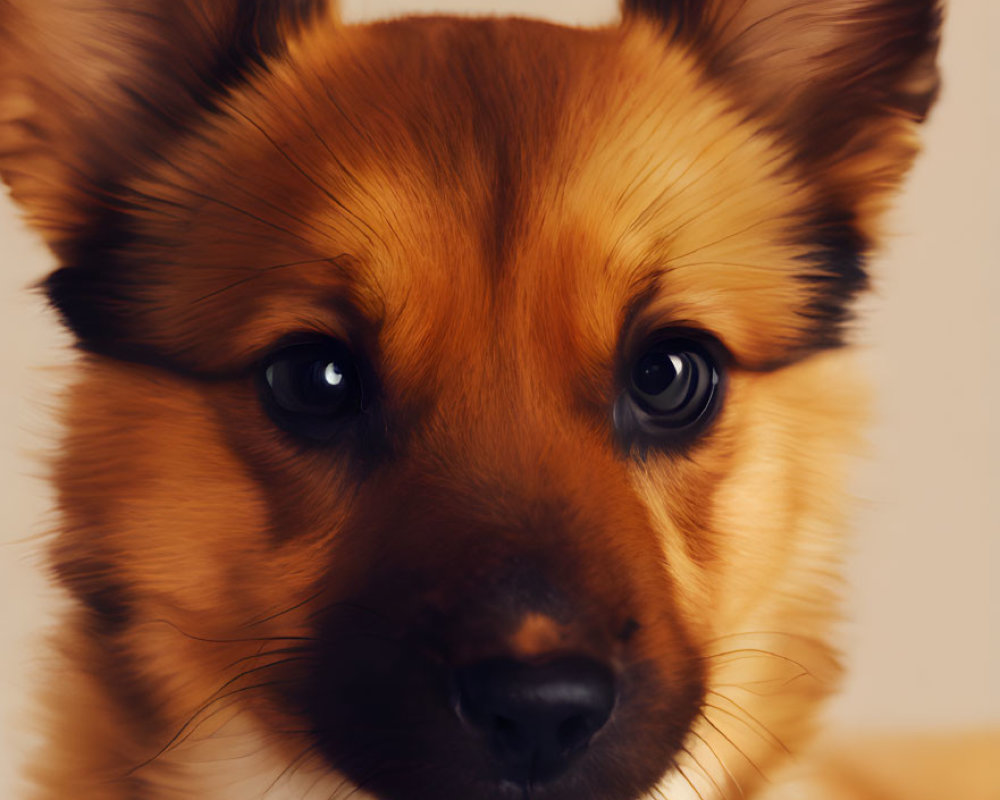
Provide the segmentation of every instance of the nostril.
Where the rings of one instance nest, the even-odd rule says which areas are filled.
[[[614,705],[616,692],[614,676],[607,667],[590,659],[570,658],[541,664],[528,664],[511,660],[499,659],[476,664],[459,671],[458,678],[460,715],[470,728],[481,735],[507,775],[512,780],[537,782],[553,778],[565,770],[573,758],[586,749],[594,735],[607,723]]]

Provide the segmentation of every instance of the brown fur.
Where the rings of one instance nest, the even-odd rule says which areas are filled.
[[[520,20],[413,19],[349,28],[318,2],[0,0],[0,171],[63,262],[45,288],[86,352],[66,406],[66,437],[55,475],[64,523],[51,552],[57,576],[79,602],[59,641],[68,665],[52,695],[52,744],[37,768],[40,800],[158,800],[255,796],[341,797],[361,787],[383,800],[473,799],[435,747],[477,770],[480,756],[439,715],[421,667],[393,666],[379,691],[421,710],[407,751],[373,722],[373,701],[360,699],[317,737],[309,710],[331,685],[368,686],[375,668],[436,647],[451,667],[502,654],[532,659],[567,651],[612,661],[630,690],[599,753],[561,782],[536,788],[538,800],[678,798],[746,797],[810,736],[816,708],[838,675],[828,631],[835,616],[843,467],[864,407],[840,344],[849,301],[862,288],[881,213],[917,151],[914,132],[934,96],[937,5],[931,0],[724,0],[627,3],[621,26],[580,31]],[[625,361],[654,331],[675,327],[710,332],[728,352],[724,408],[707,432],[684,451],[619,442],[611,426]],[[323,447],[308,445],[276,429],[259,404],[256,366],[285,336],[309,332],[345,341],[371,363],[378,399],[362,427]],[[514,795],[482,788],[482,800]]]

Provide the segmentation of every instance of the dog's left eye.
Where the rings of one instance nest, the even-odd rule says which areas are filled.
[[[661,337],[646,345],[632,362],[626,380],[626,386],[615,407],[615,422],[618,433],[627,449],[636,441],[663,446],[677,446],[685,444],[704,430],[714,417],[721,401],[722,367],[721,346],[704,338],[679,334]]]
[[[265,408],[275,423],[290,432],[317,440],[331,439],[342,427],[345,418],[352,417],[364,408],[365,400],[360,374],[355,360],[346,346],[334,340],[288,346],[278,351],[264,361],[260,378],[261,390]]]
[[[659,424],[675,428],[682,427],[695,421],[702,415],[711,401],[715,386],[718,381],[717,370],[706,354],[683,343],[668,343],[652,347],[639,358],[633,368],[631,376],[631,390],[634,397],[648,412],[656,417]]]

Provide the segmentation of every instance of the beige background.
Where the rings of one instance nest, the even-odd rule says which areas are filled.
[[[861,356],[877,387],[879,401],[869,456],[858,468],[856,533],[849,562],[844,643],[850,673],[843,692],[829,711],[840,726],[919,729],[1000,724],[1000,420],[1000,321],[1000,52],[995,43],[1000,24],[1000,0],[952,0],[942,56],[946,90],[927,129],[925,158],[918,164],[894,218],[895,237],[877,266],[877,292],[866,301]],[[46,528],[47,493],[38,456],[53,443],[47,413],[56,400],[69,344],[37,297],[24,289],[53,265],[43,248],[21,227],[9,202],[0,194],[0,515],[0,642],[0,798],[18,799],[14,774],[31,739],[23,720],[31,678],[41,661],[38,639],[49,627],[56,602],[38,570],[38,543]],[[396,13],[442,11],[515,13],[577,23],[602,23],[615,17],[615,0],[350,0],[344,4],[348,20]]]

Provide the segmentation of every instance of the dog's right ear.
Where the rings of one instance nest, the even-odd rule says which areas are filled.
[[[98,217],[110,209],[126,212],[115,190],[155,158],[165,143],[185,130],[200,115],[210,112],[214,104],[249,71],[266,69],[271,60],[282,56],[289,36],[313,18],[336,13],[330,0],[39,0],[0,0],[0,175],[58,255],[66,262],[74,244],[96,226]]]
[[[699,59],[712,79],[727,90],[735,106],[792,146],[805,172],[825,185],[834,202],[865,227],[877,219],[889,196],[899,185],[917,150],[916,125],[924,120],[937,95],[939,78],[936,61],[942,13],[940,0],[622,0],[625,20],[656,24],[665,38],[685,44]]]

